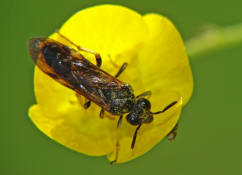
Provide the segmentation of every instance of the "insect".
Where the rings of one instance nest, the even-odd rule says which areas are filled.
[[[105,110],[113,115],[119,116],[117,124],[117,132],[115,160],[109,163],[114,163],[118,160],[119,140],[120,127],[124,114],[128,113],[126,120],[132,125],[137,126],[132,139],[131,148],[132,150],[134,148],[138,130],[144,124],[153,122],[153,116],[162,113],[166,111],[177,103],[177,100],[171,103],[161,111],[155,112],[151,112],[151,104],[148,99],[151,95],[151,91],[147,91],[137,96],[135,96],[131,85],[121,81],[118,78],[120,74],[124,71],[128,64],[124,63],[115,76],[112,76],[101,69],[100,68],[102,61],[100,54],[90,50],[81,47],[72,42],[66,37],[57,31],[58,34],[67,41],[81,51],[87,52],[95,55],[96,61],[96,65],[93,64],[77,51],[50,38],[31,38],[28,43],[28,51],[34,62],[44,73],[63,85],[75,91],[80,96],[84,96],[87,100],[83,108],[88,108],[92,102],[101,107],[100,116],[102,119],[104,115]],[[173,140],[176,134],[176,130],[177,126],[175,126],[173,130],[167,135],[171,138],[168,140]]]

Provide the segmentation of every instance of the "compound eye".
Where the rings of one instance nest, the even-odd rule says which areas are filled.
[[[129,113],[126,118],[127,121],[132,125],[136,125],[140,124],[139,119],[140,118],[136,115],[134,114],[136,113]]]
[[[150,110],[151,106],[150,102],[146,99],[142,98],[138,100],[137,103],[141,108],[148,110]]]

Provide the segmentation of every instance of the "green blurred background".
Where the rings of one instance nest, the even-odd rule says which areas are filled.
[[[142,174],[150,174],[191,175],[217,174],[221,175],[234,174],[242,174],[242,95],[242,44],[235,45],[222,50],[205,54],[195,58],[190,58],[195,80],[194,94],[188,105],[184,108],[180,124],[179,134],[175,141],[171,143],[165,139],[143,156],[124,164],[110,166],[106,157],[90,157],[72,151],[49,139],[34,126],[28,117],[27,112],[29,106],[35,102],[33,91],[33,75],[34,65],[27,53],[26,42],[28,38],[35,36],[47,36],[56,30],[74,13],[81,9],[98,4],[108,3],[124,5],[141,13],[155,12],[163,14],[172,20],[178,28],[185,40],[189,39],[201,27],[206,24],[214,24],[222,26],[226,26],[242,22],[242,1],[236,0],[204,0],[200,1],[188,0],[118,0],[114,1],[94,0],[70,0],[66,1],[54,0],[29,1],[13,0],[9,1],[1,0],[0,5],[0,66],[1,84],[0,88],[1,98],[0,105],[1,109],[0,126],[0,175],[42,175],[89,174]]]

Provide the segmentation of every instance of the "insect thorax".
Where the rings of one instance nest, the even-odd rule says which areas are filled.
[[[114,115],[121,115],[130,111],[133,107],[135,103],[135,97],[131,86],[127,84],[124,84],[121,89],[104,89],[103,91],[106,98],[110,106],[109,112],[113,114]]]

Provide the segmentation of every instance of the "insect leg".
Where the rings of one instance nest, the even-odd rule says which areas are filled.
[[[105,113],[104,109],[101,109],[99,116],[102,120],[104,117],[110,118],[108,119],[113,120],[117,119],[116,118],[116,116],[114,116],[109,113]]]
[[[168,140],[171,141],[172,141],[176,138],[178,126],[178,122],[174,127],[167,135]]]
[[[125,62],[124,64],[123,62],[123,64],[115,76],[117,79],[118,75],[119,77],[120,75],[125,69],[128,65],[129,64]]]
[[[137,134],[137,133],[140,128],[142,124],[140,124],[136,129],[134,134],[131,146],[131,149],[133,149],[135,145]]]
[[[99,116],[102,120],[104,117],[104,109],[101,109]]]
[[[151,91],[147,91],[137,96],[136,97],[136,98],[140,98],[144,97],[151,98],[149,97],[153,94],[152,93]]]
[[[80,46],[79,46],[73,42],[65,36],[62,34],[57,30],[56,32],[59,36],[63,38],[71,44],[73,45],[80,51],[86,52],[94,55],[96,59],[96,64],[99,68],[101,66],[102,62],[102,60],[100,54],[94,51],[84,48]]]
[[[86,99],[85,97],[85,99],[84,108],[87,109],[90,107],[91,103],[91,101]]]
[[[112,164],[113,164],[117,162],[118,158],[119,149],[120,143],[120,128],[122,121],[123,116],[121,115],[118,121],[117,126],[117,131],[116,142],[116,146],[115,159],[114,160],[109,163]]]
[[[91,103],[91,101],[80,95],[81,94],[76,93],[76,96],[80,105],[83,106],[84,109],[86,109],[90,107]]]

